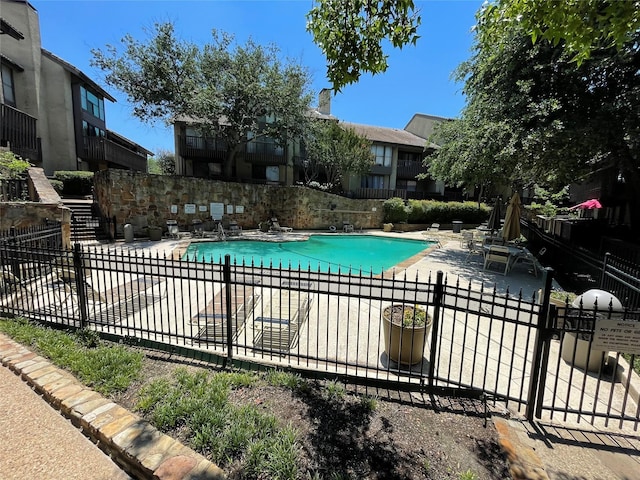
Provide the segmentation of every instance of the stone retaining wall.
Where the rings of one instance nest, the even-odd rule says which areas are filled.
[[[156,175],[122,170],[108,170],[95,173],[94,178],[94,198],[104,216],[115,220],[118,234],[122,234],[124,224],[132,223],[135,235],[146,235],[148,226],[165,226],[168,219],[176,220],[181,230],[189,230],[194,220],[207,221],[211,219],[210,203],[224,203],[223,223],[233,219],[244,229],[258,228],[259,223],[267,221],[270,217],[277,217],[281,225],[306,230],[325,230],[334,224],[340,231],[343,221],[349,221],[358,229],[381,228],[383,217],[383,201],[350,199],[300,186],[289,187],[235,183],[188,177]],[[185,205],[195,206],[195,214],[185,210]],[[239,214],[237,206],[242,207]]]
[[[60,221],[62,225],[63,244],[66,248],[70,246],[70,227],[71,211],[63,205],[61,199],[48,180],[42,168],[28,168],[29,193],[32,201],[26,202],[0,202],[0,231],[9,230],[12,226],[19,229],[42,225],[45,219]]]

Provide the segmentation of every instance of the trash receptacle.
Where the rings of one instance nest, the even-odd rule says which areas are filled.
[[[573,331],[566,331],[562,340],[561,355],[562,359],[576,367],[593,372],[598,372],[607,359],[609,352],[595,349],[590,347],[592,340],[592,332],[597,318],[608,318],[610,313],[612,318],[619,312],[623,312],[624,308],[619,300],[612,294],[603,290],[591,289],[574,299],[571,305],[578,316],[569,315],[566,320]],[[594,316],[593,312],[596,307],[596,301],[598,308]],[[582,332],[579,330],[587,330]]]
[[[124,227],[124,238],[126,243],[130,243],[133,242],[134,238],[133,226],[130,224],[125,224]]]
[[[453,226],[453,233],[461,233],[461,229],[463,222],[461,221],[455,221],[455,220],[452,222]]]

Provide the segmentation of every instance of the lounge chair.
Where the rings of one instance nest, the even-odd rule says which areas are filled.
[[[474,238],[474,235],[472,231],[462,231],[461,234],[461,242],[460,244],[461,248],[469,249],[469,244],[473,242]]]
[[[354,226],[348,221],[343,221],[343,232],[346,233],[350,233],[354,232]]]
[[[531,266],[533,274],[537,277],[538,275],[538,269],[541,267],[538,267],[538,260],[532,253],[525,249],[521,254],[517,256],[514,262],[514,266],[518,264],[522,264],[526,266]]]
[[[483,260],[485,254],[483,242],[482,238],[476,238],[472,237],[466,244],[466,246],[468,253],[466,257],[465,262],[466,263],[470,260],[472,256],[477,255],[483,256]]]
[[[199,312],[191,319],[190,323],[198,326],[198,330],[196,334],[196,339],[213,342],[226,343],[227,339],[227,326],[226,287],[223,287],[209,303],[204,309]],[[237,334],[244,324],[247,318],[251,313],[260,296],[255,290],[253,286],[239,285],[231,291],[231,309],[232,313],[231,330],[232,337],[235,338]]]
[[[504,269],[501,274],[505,275],[508,273],[510,266],[510,252],[508,247],[495,245],[491,245],[486,253],[485,258],[483,270],[486,270],[489,265],[493,264],[504,265]]]
[[[307,318],[310,305],[310,297],[308,292],[295,290],[274,290],[270,304],[261,309],[263,314],[254,318],[254,347],[281,352],[287,352],[292,348],[297,340],[301,324]]]
[[[160,278],[156,277],[138,276],[122,284],[112,285],[111,288],[104,293],[103,297],[109,300],[106,304],[102,305],[94,312],[96,321],[106,324],[117,324],[125,320],[128,316],[136,314],[160,301],[163,296],[166,296],[166,282]]]
[[[229,224],[227,231],[227,235],[230,236],[238,236],[242,235],[242,227],[241,227],[234,221],[230,221]]]
[[[179,228],[176,220],[168,220],[166,221],[167,229],[167,235],[169,238],[173,238],[175,239],[179,238]]]
[[[204,226],[202,221],[198,219],[192,221],[193,235],[194,237],[198,238],[202,238],[204,235]]]
[[[425,237],[425,241],[429,243],[435,243],[437,247],[443,247],[437,235],[432,234],[439,232],[440,224],[434,222],[427,230],[423,232],[423,236]]]
[[[281,226],[280,225],[277,219],[278,218],[272,218],[271,221],[271,225],[269,230],[272,232],[277,232],[281,233],[285,232],[287,233],[292,232],[293,228],[289,227]]]

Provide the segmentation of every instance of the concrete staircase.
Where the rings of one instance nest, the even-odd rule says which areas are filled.
[[[71,239],[72,243],[80,242],[83,243],[100,242],[108,240],[108,236],[105,232],[99,217],[94,216],[93,211],[93,200],[89,199],[63,199],[64,205],[70,209],[72,213],[71,226]]]

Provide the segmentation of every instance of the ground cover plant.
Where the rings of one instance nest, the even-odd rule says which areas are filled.
[[[440,398],[434,404],[416,396],[391,394],[377,396],[360,388],[358,392],[338,381],[308,380],[294,373],[274,370],[256,372],[223,370],[187,359],[106,342],[89,330],[77,333],[48,329],[23,321],[0,320],[0,331],[78,375],[80,379],[126,408],[135,411],[160,429],[219,464],[231,479],[451,479],[502,479],[509,477],[491,420],[485,428],[482,404],[467,400]],[[122,372],[116,387],[103,388],[117,372]],[[90,359],[91,355],[100,356],[104,364]]]
[[[108,395],[125,390],[134,382],[141,373],[143,354],[120,345],[109,344],[101,341],[95,332],[84,330],[72,332],[47,328],[22,320],[0,320],[0,331],[4,332],[20,343],[35,350],[43,356],[47,357],[55,364],[68,370],[86,385],[103,394]]]

